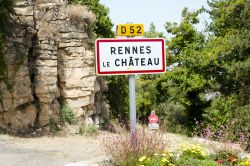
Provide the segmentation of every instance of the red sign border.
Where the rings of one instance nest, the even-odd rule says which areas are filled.
[[[127,38],[117,39],[111,38],[108,38],[104,39],[97,39],[95,42],[96,50],[95,48],[96,54],[96,71],[97,75],[121,75],[138,74],[149,74],[160,73],[164,73],[166,70],[165,48],[165,39],[161,38]],[[101,72],[100,69],[100,53],[99,44],[102,42],[161,42],[162,46],[162,61],[163,59],[162,65],[162,69],[158,70],[142,70],[124,71],[109,71]]]

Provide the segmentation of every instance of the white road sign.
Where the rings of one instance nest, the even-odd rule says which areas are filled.
[[[165,40],[161,38],[143,38],[139,39],[133,38],[129,38],[125,39],[96,39],[96,68],[97,74],[102,75],[118,75],[139,74],[162,73],[166,71],[165,54]]]

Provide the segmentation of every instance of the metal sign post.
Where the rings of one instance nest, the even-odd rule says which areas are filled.
[[[134,36],[142,36],[144,33],[144,26],[141,24],[123,24],[117,26],[117,36],[127,36],[127,38],[103,39],[97,39],[95,43],[96,53],[96,73],[99,75],[128,75],[129,83],[130,122],[130,128],[132,136],[136,136],[136,105],[135,82],[135,74],[146,74],[165,73],[165,40],[162,38],[131,38]]]
[[[131,126],[130,125],[131,134],[134,135],[136,134],[136,102],[135,85],[135,75],[130,75],[128,76],[129,80],[129,95],[130,111],[130,124]]]
[[[134,74],[132,75],[128,75],[129,83],[129,100],[130,118],[130,130],[132,137],[136,135],[137,130],[136,113],[136,100],[135,83],[135,76]],[[118,25],[118,29],[117,34],[121,36],[124,35],[123,32],[125,32],[125,37],[126,36],[128,36],[127,38],[133,37],[131,35],[139,36],[143,36],[144,34],[144,26],[141,24],[136,25],[134,24],[128,24],[124,26],[120,25]],[[136,31],[138,32],[132,31],[134,33],[128,32],[130,33],[126,34],[127,30],[130,30],[134,28],[135,27],[143,31]],[[125,31],[123,30],[121,29],[125,29]],[[139,32],[141,33],[136,33]]]

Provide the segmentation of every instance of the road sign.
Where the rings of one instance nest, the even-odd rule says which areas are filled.
[[[158,121],[159,120],[157,115],[153,114],[148,117],[149,123],[153,124],[151,123],[157,123]]]
[[[159,124],[155,123],[150,123],[149,125],[148,123],[149,129],[155,130],[159,129]]]
[[[144,25],[142,24],[119,24],[121,25],[117,25],[117,36],[143,36],[144,34]]]
[[[143,38],[139,39],[133,38],[128,38],[124,39],[96,39],[96,70],[98,75],[117,75],[140,74],[161,73],[165,72],[166,67],[165,64],[165,40],[161,38]]]

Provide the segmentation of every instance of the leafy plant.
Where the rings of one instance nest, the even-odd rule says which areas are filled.
[[[89,136],[92,136],[98,133],[98,129],[96,125],[95,124],[91,124],[89,125],[82,125],[80,128],[80,134],[85,134]]]
[[[109,88],[107,93],[107,97],[109,101],[110,107],[110,111],[111,117],[114,117],[118,119],[118,122],[124,125],[126,125],[128,122],[129,117],[129,113],[128,90],[128,80],[126,76],[112,76],[110,77],[106,77],[107,83]]]
[[[65,104],[61,107],[60,112],[61,121],[64,123],[75,124],[76,124],[78,120],[77,119],[71,108],[66,104]]]
[[[9,18],[10,14],[14,13],[14,0],[1,0],[0,3],[0,77],[3,77],[4,81],[5,82],[8,89],[9,90],[13,89],[12,88],[12,84],[8,81],[8,76],[7,65],[5,61],[4,54],[4,41],[6,34],[6,28],[7,28],[5,23]],[[0,92],[0,99],[2,99],[2,95],[3,95],[1,91]]]
[[[188,132],[187,124],[188,122],[187,113],[186,115],[185,107],[179,103],[178,102],[176,103],[172,101],[168,101],[164,102],[159,104],[160,105],[155,106],[154,110],[158,113],[157,114],[160,118],[160,122],[163,129],[169,132],[187,134]]]
[[[182,156],[178,161],[177,159],[176,165],[179,166],[218,166],[219,164],[215,161],[211,159],[206,159],[202,160],[194,158],[190,158],[189,156]]]

